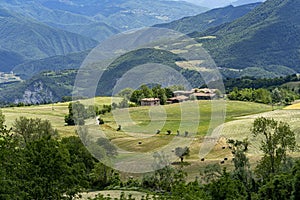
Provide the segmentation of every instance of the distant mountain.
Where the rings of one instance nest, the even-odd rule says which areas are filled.
[[[113,0],[115,1],[107,0],[88,0],[70,0],[66,1],[56,0],[37,0],[33,1],[21,0],[16,0],[14,1],[1,1],[0,4],[5,7],[16,12],[22,13],[22,15],[29,16],[54,27],[59,27],[65,30],[83,34],[92,38],[100,40],[112,34],[117,30],[120,31],[149,26],[160,23],[168,22],[187,16],[198,14],[208,9],[182,1],[177,2],[168,0]],[[83,31],[90,29],[92,30],[89,32]],[[76,25],[78,26],[76,30]],[[96,35],[91,35],[92,33]]]
[[[231,5],[236,6],[244,5],[254,3],[267,1],[265,0],[238,0],[233,2],[232,1]]]
[[[85,52],[73,53],[66,55],[62,55],[50,57],[43,59],[31,61],[28,61],[24,63],[18,65],[12,70],[14,74],[21,77],[23,79],[28,79],[35,75],[40,73],[44,71],[54,71],[56,72],[68,69],[78,69],[81,65],[81,64],[90,51],[83,51]]]
[[[0,50],[0,71],[3,72],[10,72],[12,70],[14,66],[22,63],[23,61],[24,63],[24,57],[21,55],[15,52],[10,51]]]
[[[261,4],[260,3],[256,3],[254,4],[250,4],[241,6],[233,7],[232,5],[226,7],[214,9],[198,15],[184,18],[168,23],[155,25],[154,27],[165,28],[166,28],[178,31],[183,33],[200,32],[207,30],[209,28],[218,26],[225,23],[231,22],[238,18],[243,16],[252,10],[257,6]]]
[[[18,14],[10,12],[0,7],[0,57],[4,58],[1,62],[0,71],[10,71],[15,65],[27,60],[39,59],[57,55],[64,55],[69,53],[83,51],[94,47],[98,44],[95,40],[89,39],[80,35],[52,28],[48,26],[24,17]]]
[[[198,5],[210,8],[217,8],[224,7],[229,5],[233,5],[236,6],[248,4],[253,3],[266,1],[264,0],[236,0],[238,1],[230,0],[185,0],[188,2]]]
[[[262,69],[266,71],[274,70],[276,69],[269,67],[274,65],[292,69],[300,73],[300,58],[299,54],[300,50],[300,1],[296,0],[269,0],[259,6],[251,12],[231,23],[215,28],[210,29],[204,33],[194,34],[193,36],[197,38],[210,53],[213,57],[219,67],[230,69],[238,69],[242,70],[251,67]],[[214,37],[205,37],[209,35]]]

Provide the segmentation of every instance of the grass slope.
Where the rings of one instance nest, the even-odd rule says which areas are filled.
[[[243,139],[247,137],[251,143],[249,150],[250,161],[255,164],[261,154],[259,150],[259,138],[254,139],[251,135],[250,129],[251,129],[254,119],[260,116],[271,117],[277,120],[282,120],[288,122],[296,133],[298,142],[300,142],[300,126],[298,122],[300,117],[300,107],[299,103],[296,107],[287,107],[287,109],[272,111],[272,106],[248,102],[230,101],[226,101],[226,118],[223,129],[214,129],[214,131],[220,131],[220,137],[214,148],[206,157],[204,162],[199,161],[199,150],[203,141],[203,137],[206,133],[211,119],[211,111],[212,105],[210,101],[198,101],[200,116],[200,121],[197,133],[190,146],[191,154],[186,160],[191,164],[185,168],[191,178],[199,174],[199,170],[208,164],[214,163],[218,163],[226,157],[230,160],[225,162],[225,166],[231,168],[232,166],[230,159],[232,158],[231,152],[229,148],[224,149],[221,147],[226,146],[226,139],[230,138],[237,139]],[[159,114],[164,111],[158,110],[158,107],[143,107],[129,108],[129,113],[132,121],[122,117],[127,109],[117,110],[112,113],[102,116],[105,122],[101,129],[112,142],[121,149],[136,152],[152,152],[161,147],[167,144],[174,138],[176,142],[176,131],[179,127],[178,125],[181,121],[181,117],[180,104],[167,105],[162,107],[165,111],[167,119]],[[68,112],[68,103],[59,103],[55,104],[25,107],[3,108],[2,110],[6,117],[8,127],[12,126],[15,119],[21,116],[31,117],[33,118],[37,117],[50,120],[54,128],[58,129],[59,132],[62,137],[70,136],[75,134],[75,126],[64,126],[64,117]],[[87,120],[89,131],[93,137],[100,129],[99,125],[96,125],[94,119]],[[110,97],[95,98],[95,105],[110,104],[112,100]],[[123,131],[117,133],[116,129],[118,124],[121,124]],[[85,100],[86,105],[94,104],[92,100]],[[184,130],[189,130],[189,127],[184,127],[180,131],[182,137]],[[165,135],[168,129],[172,130],[172,135]],[[186,118],[182,119],[188,121],[198,120],[199,119]],[[159,135],[154,134],[158,128],[162,130]],[[119,122],[115,123],[115,116]],[[121,101],[118,98],[112,101]],[[194,108],[186,108],[187,111]],[[137,143],[142,141],[142,145]],[[151,116],[154,118],[151,122]]]

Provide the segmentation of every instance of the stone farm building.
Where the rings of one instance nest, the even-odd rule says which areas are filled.
[[[141,106],[159,106],[160,104],[160,99],[158,98],[143,98],[145,99],[141,99]]]
[[[168,99],[167,102],[168,103],[178,103],[190,100],[190,99],[205,100],[209,100],[214,99],[218,97],[216,89],[202,88],[200,89],[196,88],[189,91],[174,91],[173,93],[174,97]]]
[[[167,102],[169,104],[176,103],[185,102],[183,101],[188,101],[189,99],[189,97],[182,95],[180,96],[176,96],[168,99]]]

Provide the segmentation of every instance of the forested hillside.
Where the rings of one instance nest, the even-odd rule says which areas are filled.
[[[271,0],[266,2],[241,18],[229,24],[214,28],[211,29],[206,32],[193,35],[194,37],[215,36],[215,39],[201,40],[203,43],[205,48],[208,49],[219,67],[224,68],[244,69],[248,67],[256,67],[268,70],[269,65],[279,65],[287,67],[299,72],[300,70],[298,53],[300,46],[299,32],[300,14],[299,15],[300,2],[293,0]]]
[[[194,16],[182,18],[183,19],[176,20],[169,23],[155,25],[154,27],[165,28],[166,28],[178,31],[184,33],[201,32],[206,30],[209,28],[218,26],[225,23],[231,22],[238,18],[243,16],[249,12],[257,6],[261,4],[259,3],[254,3],[256,4],[251,4],[240,6],[235,7],[231,5],[223,8],[219,8],[207,11],[207,12]]]

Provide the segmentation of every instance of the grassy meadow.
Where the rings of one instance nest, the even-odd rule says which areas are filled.
[[[232,156],[230,149],[227,148],[226,142],[227,138],[240,139],[248,138],[250,142],[249,153],[250,160],[254,163],[258,159],[260,154],[259,148],[260,138],[253,138],[250,132],[254,119],[260,116],[271,117],[277,120],[286,121],[296,133],[297,139],[300,143],[300,103],[289,106],[283,109],[279,109],[272,111],[272,106],[250,102],[230,101],[221,101],[196,101],[180,104],[173,104],[156,107],[136,107],[125,109],[118,109],[99,117],[104,118],[105,124],[100,126],[96,124],[96,119],[90,119],[86,121],[89,132],[97,139],[99,131],[107,136],[118,148],[131,152],[153,152],[163,147],[171,142],[178,141],[178,146],[180,146],[180,141],[184,141],[184,131],[190,132],[187,138],[193,138],[190,147],[190,155],[186,160],[191,164],[185,167],[191,177],[193,177],[198,174],[200,169],[207,164],[214,163],[218,163],[226,157],[229,159],[224,164],[230,168],[232,165],[230,161]],[[46,119],[50,120],[54,128],[57,129],[62,137],[75,135],[75,126],[65,126],[64,117],[68,112],[68,103],[54,103],[56,104],[22,107],[15,107],[3,108],[2,111],[6,118],[6,124],[11,127],[15,119],[21,116]],[[220,135],[213,150],[205,157],[205,161],[201,162],[199,158],[199,150],[205,134],[216,134]],[[82,102],[86,105],[96,104],[98,106],[111,104],[112,98],[108,97],[98,97],[91,100],[85,100]],[[123,127],[121,131],[116,131],[119,124]],[[167,135],[167,130],[171,130],[171,135]],[[156,134],[157,129],[161,130],[160,134]],[[176,136],[178,129],[181,136]],[[121,101],[117,98],[112,101]],[[226,112],[223,110],[226,106]]]

